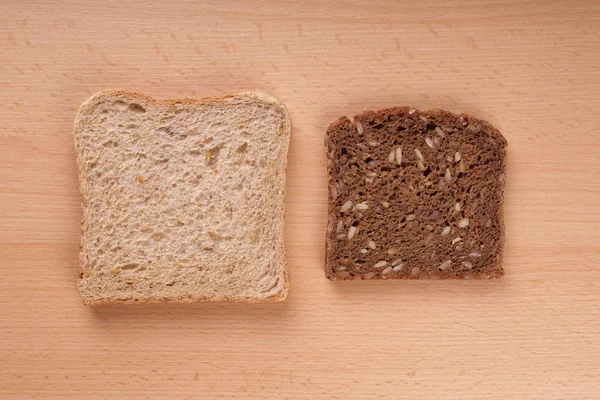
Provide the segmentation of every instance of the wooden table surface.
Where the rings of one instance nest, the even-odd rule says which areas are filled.
[[[600,5],[599,1],[429,1],[349,3],[310,1],[268,2],[124,1],[1,1],[0,6],[0,399],[420,399],[600,399]],[[214,304],[83,307],[76,287],[80,207],[71,131],[77,106],[93,93],[105,88],[128,88],[160,98],[203,96],[258,89],[279,97],[288,107],[293,127],[289,157],[285,238],[291,281],[288,301],[269,305]],[[465,111],[489,121],[502,131],[509,143],[506,197],[506,277],[496,281],[329,282],[324,275],[324,237],[327,218],[326,159],[322,140],[327,125],[342,115],[353,115],[364,109],[397,105]]]

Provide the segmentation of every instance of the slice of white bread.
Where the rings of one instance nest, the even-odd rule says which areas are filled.
[[[79,288],[84,304],[212,301],[267,302],[285,300],[288,289],[288,275],[284,253],[283,226],[285,171],[290,135],[290,124],[286,109],[277,99],[261,93],[245,93],[214,98],[157,101],[145,95],[125,91],[107,90],[95,94],[80,107],[74,126],[74,139],[83,209]]]

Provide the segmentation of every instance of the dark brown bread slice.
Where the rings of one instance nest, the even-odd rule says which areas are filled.
[[[507,142],[499,131],[486,122],[467,115],[457,115],[440,110],[424,111],[402,107],[365,112],[354,117],[354,123],[344,116],[328,127],[326,139],[329,179],[329,216],[326,245],[326,276],[332,280],[375,279],[461,279],[500,278],[504,273],[501,264],[504,232],[502,209]]]

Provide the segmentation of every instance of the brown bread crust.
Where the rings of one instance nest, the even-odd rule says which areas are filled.
[[[329,217],[326,242],[326,276],[332,280],[375,279],[472,279],[499,278],[505,274],[501,264],[503,248],[504,231],[502,210],[507,142],[498,130],[488,123],[467,115],[458,115],[438,110],[420,111],[406,106],[365,112],[354,117],[354,123],[344,116],[329,126],[325,141],[328,157],[329,193]]]

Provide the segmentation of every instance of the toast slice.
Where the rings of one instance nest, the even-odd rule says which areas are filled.
[[[507,143],[502,134],[488,123],[466,115],[457,115],[444,111],[424,111],[404,107],[365,112],[354,117],[354,123],[344,116],[327,129],[326,143],[329,162],[329,218],[326,243],[326,276],[332,280],[375,279],[461,279],[498,278],[505,274],[501,265],[504,232],[502,207]]]
[[[283,227],[285,172],[290,133],[290,125],[286,109],[277,99],[260,93],[246,93],[214,98],[157,101],[145,95],[123,91],[107,90],[96,94],[82,104],[75,121],[74,136],[83,211],[78,287],[85,304],[212,301],[265,302],[285,300],[288,289],[288,276],[284,254]]]

